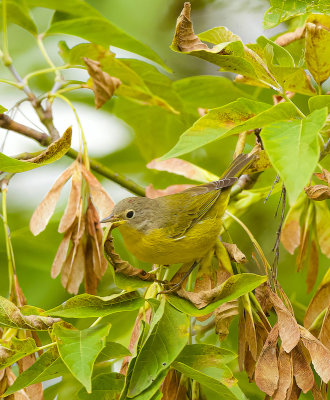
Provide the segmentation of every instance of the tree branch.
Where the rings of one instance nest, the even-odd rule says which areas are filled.
[[[90,166],[92,170],[124,187],[134,194],[141,196],[145,196],[145,189],[130,179],[118,173],[107,167],[100,162],[94,159],[90,159]],[[51,138],[44,133],[28,127],[22,124],[17,123],[8,116],[4,114],[0,114],[0,128],[8,129],[16,132],[33,139],[39,143],[44,146],[48,146],[51,142]],[[66,154],[68,156],[73,159],[76,159],[78,155],[77,151],[71,148]]]

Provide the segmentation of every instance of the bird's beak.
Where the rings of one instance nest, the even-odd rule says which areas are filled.
[[[121,218],[116,217],[112,214],[109,215],[109,216],[101,220],[100,223],[106,223],[110,222],[112,223],[116,223],[116,225],[120,225],[126,222],[126,221],[119,219]]]

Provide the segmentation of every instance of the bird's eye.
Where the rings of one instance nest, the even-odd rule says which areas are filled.
[[[134,213],[135,214],[133,210],[129,210],[126,214],[126,217],[130,219],[134,217]]]

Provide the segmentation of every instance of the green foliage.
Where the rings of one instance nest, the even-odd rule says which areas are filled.
[[[143,21],[134,2],[116,0],[94,4],[81,0],[0,0],[0,12],[2,36],[0,58],[4,62],[0,82],[4,93],[0,108],[0,135],[8,130],[0,144],[0,189],[2,197],[0,240],[0,353],[0,397],[22,394],[26,398],[58,399],[154,400],[178,398],[216,400],[276,397],[284,380],[280,357],[284,331],[289,337],[292,326],[314,344],[306,349],[305,377],[312,374],[307,360],[312,359],[316,376],[327,377],[328,365],[317,365],[328,359],[326,326],[329,322],[328,301],[329,207],[317,194],[329,198],[329,59],[329,1],[292,1],[272,0],[263,20],[265,30],[292,19],[289,30],[271,39],[261,35],[251,44],[222,25],[195,35],[188,2],[179,16],[170,51],[169,46],[176,18],[172,5],[142,0]],[[156,266],[137,260],[128,250],[119,231],[114,230],[112,264],[107,266],[103,251],[102,227],[98,221],[111,213],[114,199],[128,196],[111,185],[104,190],[98,180],[105,177],[133,193],[154,196],[177,192],[187,185],[217,179],[235,155],[253,150],[256,159],[233,187],[221,234],[221,243],[199,261],[199,265],[177,292],[162,293],[183,276],[181,265]],[[61,202],[67,204],[62,219],[59,212],[52,217],[60,224],[61,239],[53,223],[38,238],[31,235],[27,225],[38,200],[33,188],[52,185],[43,183],[41,171],[48,177],[54,167],[62,172],[68,165],[69,157],[76,160],[71,170],[62,174],[59,186],[71,179],[71,194]],[[113,140],[113,119],[127,132],[131,141],[113,153],[101,143],[104,156],[99,160],[90,159],[89,147],[94,138],[87,130],[98,132],[100,114],[107,119],[107,133]],[[14,131],[40,143],[37,153],[9,156],[6,140]],[[67,114],[60,115],[56,105],[61,101],[76,118],[79,131],[78,153],[71,148],[71,127],[56,141],[59,119],[68,127]],[[93,98],[102,111],[90,111],[91,128],[83,125],[77,104],[90,105]],[[289,353],[289,366],[304,393],[300,398],[309,399],[310,391],[297,375],[295,352]],[[16,205],[15,190],[22,190],[34,196],[34,205]],[[55,208],[53,192],[39,209],[38,223]],[[283,203],[281,221],[273,219],[280,192],[288,195],[289,209]],[[194,2],[203,18],[204,8],[218,12],[212,0]],[[281,378],[274,383],[268,373],[275,365]],[[282,343],[272,337],[276,316]],[[15,87],[16,103],[13,107],[8,85]],[[44,390],[39,383],[58,379]],[[28,101],[31,110],[22,112],[21,105]],[[277,261],[280,239],[285,248]],[[317,382],[313,387],[313,396],[320,396]],[[18,125],[17,111],[27,119]],[[70,296],[62,287],[60,281],[76,295]],[[272,247],[275,252],[274,263],[269,262]],[[36,115],[42,124],[33,124]],[[42,170],[27,172],[43,165]],[[276,174],[280,183],[273,184]],[[224,76],[215,75],[217,68]],[[273,359],[267,359],[270,349]]]

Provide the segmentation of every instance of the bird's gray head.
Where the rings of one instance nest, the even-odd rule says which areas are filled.
[[[116,204],[111,215],[100,222],[114,222],[119,221],[124,223],[135,229],[146,233],[148,230],[153,229],[157,226],[157,217],[158,213],[154,211],[158,207],[154,204],[154,200],[148,198],[142,197],[130,197],[120,201],[120,202]]]

